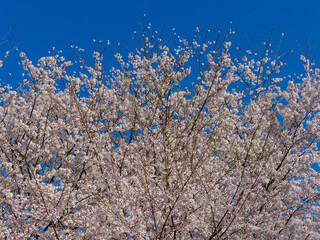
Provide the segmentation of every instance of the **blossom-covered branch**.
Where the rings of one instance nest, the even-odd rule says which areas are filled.
[[[58,55],[40,58],[36,66],[21,51],[22,65],[28,76],[19,89],[12,89],[9,85],[0,89],[0,208],[0,238],[9,239],[127,239],[131,236],[135,239],[291,239],[320,238],[318,173],[311,168],[311,163],[319,163],[319,115],[320,91],[319,69],[315,68],[304,57],[305,74],[299,79],[281,77],[282,57],[272,52],[268,43],[260,55],[244,53],[239,60],[230,53],[232,31],[221,40],[207,41],[207,33],[203,40],[198,29],[192,41],[176,37],[179,42],[175,47],[163,45],[156,33],[142,36],[142,45],[125,60],[118,52],[115,56],[120,65],[107,74],[103,67],[103,52],[94,52],[95,65],[91,68],[80,58],[81,67],[78,73],[70,74],[68,70],[73,63]],[[189,89],[182,87],[192,82]]]

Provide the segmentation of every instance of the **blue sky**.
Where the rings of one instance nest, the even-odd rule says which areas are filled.
[[[0,39],[11,29],[6,43],[0,46],[0,57],[15,43],[19,43],[20,49],[26,51],[31,59],[35,61],[39,58],[46,55],[53,45],[59,50],[63,50],[66,57],[70,57],[72,53],[70,46],[76,45],[90,52],[94,49],[93,39],[102,40],[110,40],[112,44],[120,42],[124,46],[134,47],[131,37],[132,32],[138,28],[142,22],[143,14],[147,14],[146,21],[151,23],[155,28],[169,30],[176,28],[178,34],[191,36],[197,26],[203,31],[209,27],[213,31],[221,27],[226,28],[232,20],[232,29],[236,32],[234,44],[244,48],[248,48],[248,44],[244,36],[246,33],[252,43],[262,43],[261,34],[268,35],[274,24],[275,28],[275,36],[285,33],[285,37],[282,46],[283,50],[294,50],[296,54],[300,54],[296,42],[298,41],[302,49],[306,49],[309,40],[313,47],[320,39],[319,17],[320,1],[316,0],[270,0],[266,1],[248,0],[220,0],[176,1],[172,0],[150,1],[137,0],[133,1],[125,0],[112,1],[104,0],[57,0],[53,1],[43,0],[8,0],[1,2],[0,19]],[[297,57],[290,57],[288,62],[293,71],[300,65]],[[10,70],[17,58],[11,57],[7,62],[6,67]],[[319,56],[320,46],[315,51]]]

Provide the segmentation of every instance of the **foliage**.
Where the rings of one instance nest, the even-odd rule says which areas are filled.
[[[310,163],[319,163],[319,120],[320,87],[319,72],[304,57],[305,74],[300,78],[281,77],[282,58],[270,49],[269,41],[260,54],[247,52],[238,59],[230,56],[230,32],[221,40],[205,41],[198,32],[191,42],[178,37],[176,47],[162,45],[161,39],[156,35],[142,33],[141,46],[124,61],[120,54],[115,54],[120,67],[113,67],[109,76],[102,67],[103,52],[94,52],[95,65],[90,68],[80,56],[81,67],[77,73],[68,73],[71,63],[59,55],[42,57],[36,66],[21,52],[22,65],[28,76],[19,89],[14,90],[8,86],[0,89],[0,157],[1,161],[0,194],[1,198],[0,239],[129,239],[291,239],[320,238],[319,212],[317,183],[320,175],[310,167]],[[194,84],[189,89],[181,87],[192,79]]]

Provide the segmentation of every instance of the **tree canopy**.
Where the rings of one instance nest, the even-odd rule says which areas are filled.
[[[0,88],[0,210],[0,238],[9,239],[243,239],[320,239],[318,174],[310,165],[319,161],[320,86],[319,71],[309,60],[302,56],[305,72],[302,76],[283,76],[280,72],[284,57],[272,49],[269,41],[260,49],[240,52],[235,57],[231,49],[231,33],[212,39],[197,32],[191,41],[176,36],[176,44],[164,44],[156,33],[143,33],[137,49],[124,57],[117,52],[115,56],[119,64],[108,71],[103,66],[103,51],[94,52],[94,65],[90,66],[79,56],[77,63],[69,61],[59,54],[42,57],[35,65],[21,51],[22,65],[27,77],[17,90],[7,86]],[[76,66],[77,72],[68,71]]]

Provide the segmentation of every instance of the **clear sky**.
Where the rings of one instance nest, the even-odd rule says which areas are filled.
[[[235,44],[243,48],[248,48],[244,34],[247,34],[250,40],[255,43],[261,43],[261,34],[268,35],[274,24],[275,28],[275,36],[284,33],[285,37],[282,45],[284,50],[292,49],[299,55],[296,40],[305,51],[308,41],[315,47],[320,38],[319,18],[320,0],[195,0],[191,1],[169,0],[121,0],[115,1],[99,0],[5,0],[1,3],[0,18],[0,39],[11,29],[10,33],[7,38],[8,42],[0,46],[0,57],[15,43],[19,43],[20,49],[26,51],[31,59],[35,61],[39,58],[46,55],[52,46],[64,51],[67,58],[71,45],[76,45],[89,51],[93,50],[93,39],[102,40],[109,40],[114,43],[119,42],[128,46],[132,46],[131,33],[138,28],[142,22],[143,13],[147,15],[146,21],[151,23],[155,28],[169,30],[176,28],[178,34],[191,36],[197,26],[203,31],[209,27],[213,31],[221,27],[227,27],[232,20],[232,28],[236,33],[236,40]],[[320,47],[316,47],[315,53],[320,54]]]

